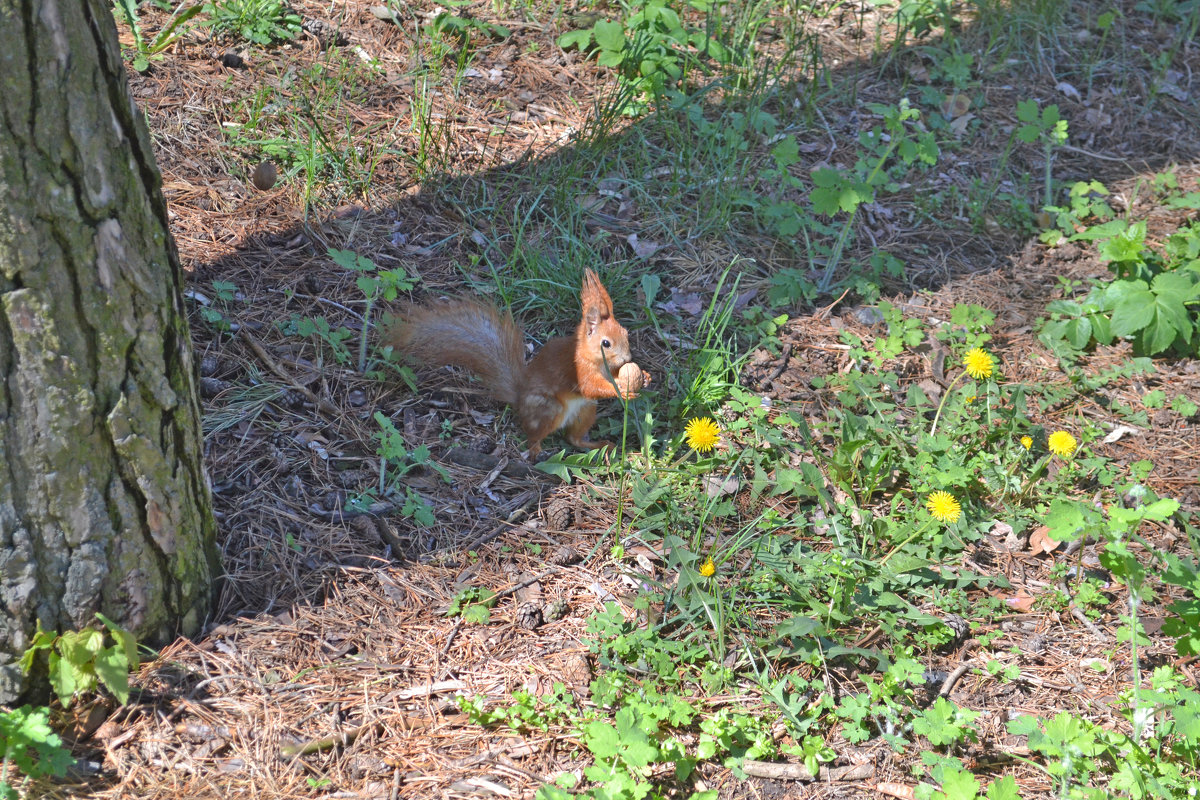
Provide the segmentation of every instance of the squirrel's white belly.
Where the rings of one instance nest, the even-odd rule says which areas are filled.
[[[559,427],[564,427],[570,424],[576,417],[583,408],[594,403],[594,401],[586,397],[579,396],[570,398],[566,403],[563,416]]]

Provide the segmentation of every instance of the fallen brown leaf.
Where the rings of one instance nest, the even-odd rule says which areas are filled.
[[[1044,553],[1050,553],[1059,547],[1061,543],[1051,538],[1048,534],[1049,528],[1043,525],[1034,530],[1031,534],[1029,540],[1029,549],[1032,554],[1037,555]]]
[[[878,792],[904,800],[914,800],[915,796],[915,787],[910,786],[898,783],[879,783],[876,788]]]

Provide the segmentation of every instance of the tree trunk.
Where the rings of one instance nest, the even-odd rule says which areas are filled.
[[[200,419],[181,287],[182,274],[168,226],[160,179],[142,115],[132,106],[110,6],[103,0],[0,0],[0,702],[12,702],[27,686],[15,664],[39,622],[45,630],[76,630],[95,622],[94,612],[101,611],[144,641],[160,643],[179,632],[195,633],[210,610],[219,568],[209,490],[203,470]]]

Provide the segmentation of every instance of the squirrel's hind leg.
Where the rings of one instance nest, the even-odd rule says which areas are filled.
[[[587,438],[588,433],[595,422],[597,411],[595,402],[589,402],[579,407],[566,429],[566,438],[573,445],[582,449],[594,449],[604,447],[612,447],[612,443],[605,441],[592,441]]]
[[[527,438],[529,446],[528,457],[531,461],[540,453],[542,441],[562,425],[564,410],[562,403],[552,396],[536,394],[529,394],[522,398],[516,408],[518,418]]]

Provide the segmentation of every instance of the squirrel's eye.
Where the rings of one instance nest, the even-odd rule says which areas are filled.
[[[610,348],[611,346],[611,342],[608,338],[604,338],[601,343],[603,348]]]

